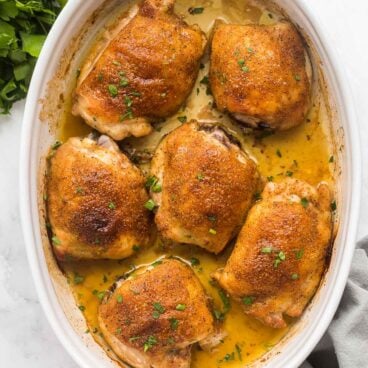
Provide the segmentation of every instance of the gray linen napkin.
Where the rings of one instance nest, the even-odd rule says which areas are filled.
[[[308,359],[302,364],[301,368],[364,368],[368,367],[368,237],[367,237],[358,242],[357,248],[354,255],[352,267],[344,294],[336,314],[328,330]]]

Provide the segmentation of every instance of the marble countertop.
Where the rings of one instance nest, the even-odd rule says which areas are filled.
[[[20,223],[18,205],[18,164],[21,124],[24,102],[19,102],[14,108],[11,116],[0,117],[0,170],[1,174],[0,187],[0,368],[50,368],[78,368],[60,344],[48,323],[39,304],[27,262]],[[332,5],[331,0],[305,0],[312,11],[322,18],[339,53],[348,75],[354,96],[359,123],[363,154],[363,188],[362,207],[359,228],[359,238],[368,234],[368,168],[366,164],[368,157],[368,93],[368,50],[366,40],[368,32],[368,2],[364,0],[334,0]]]

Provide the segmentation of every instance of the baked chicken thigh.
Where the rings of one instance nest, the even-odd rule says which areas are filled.
[[[287,326],[283,314],[293,317],[299,317],[319,285],[324,268],[327,251],[330,245],[332,228],[330,205],[330,192],[327,184],[322,183],[318,185],[317,189],[302,181],[288,179],[278,184],[272,183],[267,184],[262,194],[262,198],[250,211],[245,224],[239,235],[236,245],[224,269],[219,271],[214,275],[222,287],[232,296],[242,302],[246,313],[257,318],[267,325],[276,328],[281,328]]]
[[[100,132],[107,134],[117,141],[131,135],[138,137],[151,133],[150,121],[167,117],[176,112],[190,93],[195,81],[199,68],[199,61],[204,51],[205,37],[198,27],[188,25],[173,13],[174,0],[145,0],[126,17],[117,21],[115,28],[109,30],[101,42],[86,60],[80,75],[75,93],[73,111],[74,115],[81,115],[87,123]]]
[[[159,206],[155,219],[156,224],[164,239],[180,243],[194,244],[216,254],[222,251],[226,245],[238,232],[244,220],[258,186],[259,176],[256,165],[220,126],[193,121],[183,125],[172,132],[162,141],[156,151],[151,164],[151,176],[162,187],[162,191],[151,193],[155,202]]]
[[[272,25],[250,25],[220,24],[215,28],[212,44],[210,71],[210,84],[218,109],[229,112],[234,118],[253,127],[268,128],[279,130],[285,130],[298,125],[303,122],[310,107],[311,93],[311,67],[301,38],[296,30],[290,23],[282,22]]]
[[[133,254],[134,245],[147,246],[150,240],[151,230],[151,219],[150,212],[143,207],[148,198],[144,185],[145,179],[139,169],[133,165],[125,155],[120,152],[116,144],[109,137],[101,136],[98,141],[88,138],[71,138],[55,151],[50,161],[50,169],[47,177],[48,213],[52,234],[52,241],[57,258],[63,260],[69,257],[79,259],[97,259],[102,258],[121,259]]]
[[[207,297],[202,286],[190,267],[175,259],[167,259],[157,266],[138,275],[119,282],[113,293],[104,300],[99,309],[99,324],[106,340],[117,355],[125,362],[136,368],[189,368],[191,359],[191,348],[193,344],[207,338],[214,333],[214,321],[208,305]]]

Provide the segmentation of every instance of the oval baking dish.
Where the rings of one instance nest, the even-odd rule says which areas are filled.
[[[28,258],[38,294],[45,313],[62,344],[80,366],[86,368],[93,367],[110,368],[119,366],[89,334],[85,334],[86,323],[75,302],[66,279],[54,259],[45,227],[45,212],[43,200],[43,177],[46,167],[46,157],[50,146],[56,139],[56,126],[62,110],[65,98],[64,94],[78,64],[78,57],[87,51],[79,46],[90,42],[117,3],[123,2],[116,0],[108,1],[98,0],[94,1],[70,0],[57,20],[47,39],[35,69],[27,100],[23,123],[20,160],[20,206],[22,223]],[[317,293],[301,317],[291,328],[287,335],[271,350],[250,366],[255,367],[298,367],[309,354],[325,332],[337,308],[347,280],[354,248],[359,211],[360,189],[360,158],[359,141],[351,94],[337,55],[325,34],[324,25],[308,12],[303,0],[278,0],[269,3],[289,18],[298,28],[307,42],[315,70],[318,74],[320,86],[325,91],[328,102],[336,163],[339,168],[336,178],[338,223],[335,241],[329,265]]]

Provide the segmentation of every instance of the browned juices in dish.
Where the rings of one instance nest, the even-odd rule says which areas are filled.
[[[177,245],[167,249],[158,238],[153,247],[143,250],[137,249],[133,257],[120,261],[98,261],[66,262],[61,264],[75,296],[76,302],[86,318],[89,329],[85,332],[91,334],[112,354],[105,342],[99,328],[97,318],[97,310],[105,291],[123,274],[137,267],[157,261],[160,257],[174,255],[188,261],[207,292],[214,300],[214,312],[227,335],[219,345],[210,353],[194,347],[191,368],[236,367],[243,367],[259,358],[276,344],[288,332],[288,328],[273,329],[244,314],[239,303],[228,299],[212,281],[211,274],[219,268],[224,266],[232,250],[233,242],[219,255],[211,254],[195,246]],[[323,95],[315,86],[313,98],[313,106],[305,122],[292,130],[270,134],[266,132],[254,133],[231,120],[228,116],[212,108],[213,99],[208,90],[208,55],[205,55],[195,86],[185,105],[178,113],[165,121],[154,125],[154,133],[142,138],[128,138],[120,143],[120,147],[133,157],[134,162],[148,175],[149,169],[149,160],[163,136],[177,127],[192,119],[207,122],[221,122],[239,140],[243,148],[257,163],[260,174],[267,180],[277,182],[286,177],[301,179],[313,185],[326,180],[334,190],[334,178],[335,162],[330,142],[329,119]],[[189,24],[198,24],[208,37],[215,20],[219,18],[227,22],[241,24],[253,23],[258,24],[269,24],[281,18],[276,14],[269,12],[262,4],[241,0],[188,1],[176,0],[175,11]],[[92,130],[81,119],[71,115],[71,92],[66,102],[66,111],[59,126],[58,139],[63,142],[74,136],[84,136]]]

